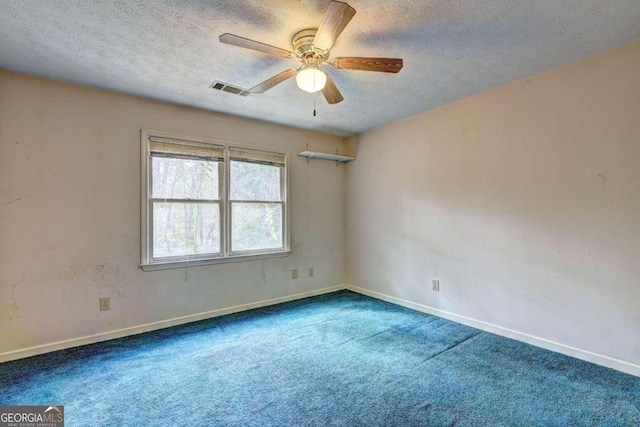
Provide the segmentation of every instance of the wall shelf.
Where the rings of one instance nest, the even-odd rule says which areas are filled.
[[[324,153],[309,151],[305,151],[298,154],[299,156],[308,158],[306,160],[314,158],[325,160],[335,161],[338,163],[344,163],[349,162],[355,160],[355,157],[341,156],[342,155]]]

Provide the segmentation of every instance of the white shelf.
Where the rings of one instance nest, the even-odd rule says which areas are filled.
[[[334,154],[322,153],[309,151],[305,151],[298,154],[299,156],[309,158],[307,159],[315,158],[325,160],[335,161],[339,163],[343,163],[349,162],[355,160],[355,158],[351,157]]]

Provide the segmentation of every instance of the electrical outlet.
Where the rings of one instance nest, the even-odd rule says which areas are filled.
[[[101,297],[100,299],[100,303],[99,308],[100,306],[100,311],[110,310],[110,297]]]
[[[433,280],[432,281],[432,287],[433,291],[439,291],[439,280],[435,279]]]
[[[313,277],[314,275],[314,269],[315,268],[312,267],[308,268],[308,275],[309,277]]]
[[[293,269],[292,272],[292,279],[297,279],[298,277],[298,271],[297,269]]]

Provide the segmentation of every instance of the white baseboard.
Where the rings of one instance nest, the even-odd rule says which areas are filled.
[[[563,354],[623,372],[640,377],[640,365],[634,363],[570,346],[485,322],[409,301],[363,288],[347,285],[346,289],[368,296],[429,314],[450,320],[488,332]]]
[[[64,349],[81,346],[156,330],[220,316],[291,301],[333,292],[345,289],[344,284],[312,291],[265,300],[224,308],[209,311],[125,328],[56,342],[0,353],[0,363]]]

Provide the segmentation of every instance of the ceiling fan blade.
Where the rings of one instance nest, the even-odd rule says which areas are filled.
[[[325,13],[315,36],[313,43],[317,48],[324,50],[329,50],[333,45],[341,33],[356,13],[355,9],[345,3],[337,1],[331,1]]]
[[[335,68],[340,69],[356,70],[371,71],[393,73],[397,73],[403,68],[403,60],[398,58],[370,58],[348,57],[339,57],[330,62]]]
[[[254,87],[248,90],[251,94],[259,94],[263,93],[295,75],[297,70],[295,69],[290,69],[282,72],[270,78]]]
[[[340,102],[344,99],[340,92],[331,78],[328,74],[326,76],[327,78],[325,86],[322,90],[323,95],[329,104],[335,104]]]
[[[292,57],[293,53],[284,49],[279,48],[252,40],[228,33],[226,33],[219,36],[219,41],[226,44],[232,45],[265,53],[280,57],[287,58]]]

